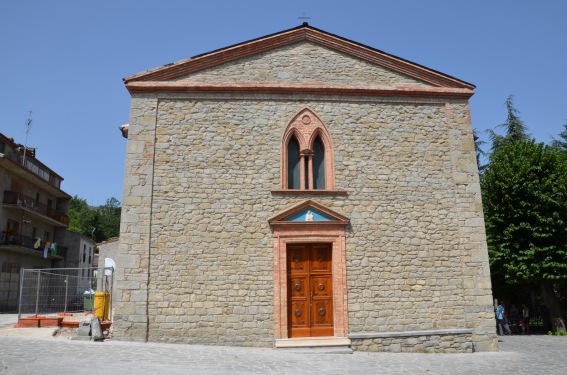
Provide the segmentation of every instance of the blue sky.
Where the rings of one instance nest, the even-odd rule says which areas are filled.
[[[442,72],[476,85],[476,93],[470,100],[473,126],[481,131],[495,127],[506,120],[505,99],[513,93],[515,105],[533,137],[546,143],[562,131],[567,118],[567,1],[483,0],[470,1],[428,0],[348,1],[314,0],[262,1],[100,0],[91,2],[75,0],[2,0],[0,4],[0,108],[2,112],[0,131],[21,143],[25,141],[25,123],[31,108],[33,123],[27,146],[38,147],[38,158],[64,178],[62,190],[85,199],[92,205],[104,204],[107,198],[115,197],[121,200],[126,141],[119,135],[118,126],[129,121],[130,97],[122,82],[123,77],[199,54],[298,26],[304,13],[308,16],[310,25]]]

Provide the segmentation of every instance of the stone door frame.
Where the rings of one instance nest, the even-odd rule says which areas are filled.
[[[289,338],[288,325],[287,252],[287,244],[312,243],[324,243],[331,244],[333,261],[332,270],[334,333],[334,337],[346,337],[348,333],[348,320],[346,274],[346,227],[349,223],[349,219],[311,201],[307,201],[269,220],[274,230],[273,234],[274,242],[274,339],[285,339]],[[306,208],[313,208],[330,216],[333,220],[318,222],[295,222],[285,221],[286,218]]]

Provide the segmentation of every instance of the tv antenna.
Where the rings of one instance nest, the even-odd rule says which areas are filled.
[[[26,137],[24,147],[24,154],[22,160],[22,166],[26,167],[25,166],[25,160],[27,152],[27,145],[29,133],[31,132],[32,122],[32,117],[31,119],[32,113],[32,109],[30,109],[29,112],[29,117],[26,122],[26,129],[25,134],[26,132]]]

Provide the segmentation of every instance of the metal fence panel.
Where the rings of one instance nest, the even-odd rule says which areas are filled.
[[[70,313],[94,310],[94,302],[95,292],[107,292],[112,296],[112,289],[113,267],[108,268],[68,268],[46,269],[22,269],[20,275],[20,290],[18,310],[19,319],[22,315],[46,315],[58,313]]]

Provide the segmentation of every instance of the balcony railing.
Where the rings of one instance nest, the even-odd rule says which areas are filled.
[[[61,184],[61,179],[52,173],[51,171],[35,162],[35,160],[29,157],[25,159],[25,164],[22,156],[16,153],[6,153],[5,156],[9,159],[20,165],[29,171],[40,177],[51,185],[59,189]]]
[[[62,223],[68,226],[69,220],[68,216],[42,203],[38,202],[34,199],[21,193],[14,191],[5,191],[4,194],[3,204],[14,204],[37,212]]]
[[[43,241],[38,238],[32,238],[32,237],[9,233],[4,231],[5,232],[0,232],[0,245],[17,246],[23,247],[37,251],[43,254],[45,246],[45,241]],[[66,256],[67,248],[66,246],[57,246],[57,253],[53,254],[50,250],[49,254],[64,257]]]

